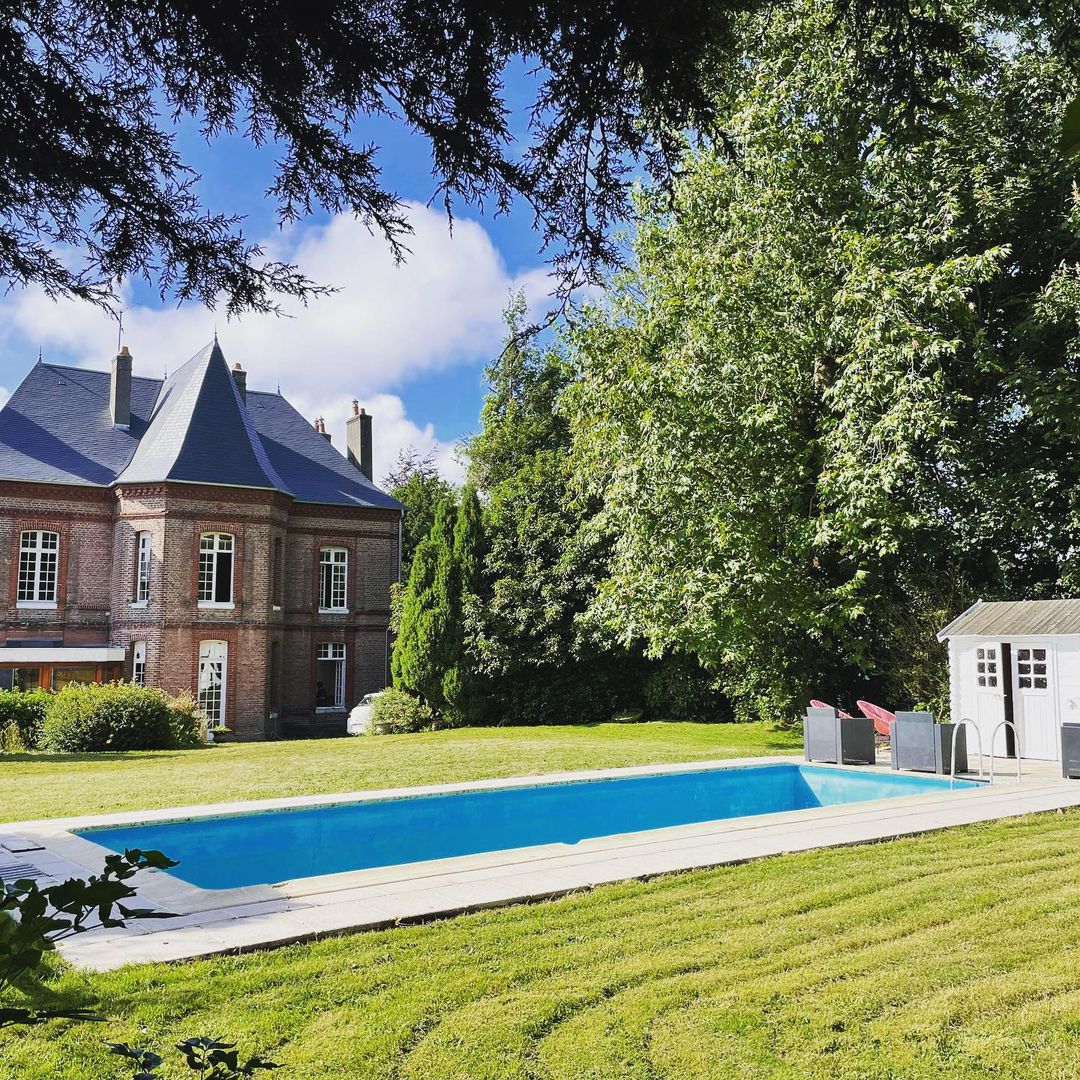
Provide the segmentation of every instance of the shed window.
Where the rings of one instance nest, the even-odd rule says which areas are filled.
[[[997,647],[991,648],[979,648],[976,653],[977,663],[977,682],[980,687],[997,687],[999,675],[997,653]]]
[[[55,604],[57,600],[59,533],[35,530],[21,532],[20,543],[17,603],[26,604]]]
[[[233,570],[234,538],[231,534],[219,533],[206,533],[200,537],[198,601],[201,606],[231,606],[233,601]]]
[[[1027,690],[1048,690],[1048,661],[1046,648],[1017,648],[1016,653],[1016,684],[1018,689]]]

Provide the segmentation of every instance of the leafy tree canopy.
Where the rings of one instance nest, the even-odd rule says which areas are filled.
[[[558,349],[541,350],[523,335],[526,313],[523,297],[516,296],[507,309],[507,344],[488,371],[489,389],[481,415],[481,431],[468,442],[470,477],[483,494],[487,552],[483,569],[482,602],[468,609],[469,647],[480,672],[495,715],[504,722],[584,722],[610,718],[621,693],[633,700],[637,688],[622,650],[608,641],[601,644],[580,622],[605,568],[608,547],[606,538],[590,527],[598,502],[592,497],[580,498],[574,488],[569,426],[561,411],[561,397],[574,378],[574,371]]]
[[[1077,163],[1059,153],[1061,115],[1077,89],[1074,51],[1054,35],[1060,23],[1001,14],[1002,7],[968,1],[947,7],[958,48],[918,100],[896,102],[889,73],[865,62],[887,37],[855,35],[839,21],[842,3],[798,0],[744,25],[747,60],[742,77],[716,96],[733,152],[691,154],[671,212],[662,197],[644,195],[635,266],[575,331],[572,353],[583,374],[570,397],[579,478],[605,501],[599,524],[614,538],[614,554],[592,616],[625,640],[645,639],[653,653],[686,650],[717,671],[743,714],[787,714],[810,697],[848,691],[856,679],[878,678],[892,701],[928,698],[941,689],[946,666],[932,636],[949,615],[974,598],[1052,596],[1080,586],[1078,513],[1080,417],[1080,217],[1072,191]]]

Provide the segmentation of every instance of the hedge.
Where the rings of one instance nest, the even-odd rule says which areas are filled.
[[[433,709],[415,696],[400,689],[388,688],[376,698],[372,708],[372,731],[377,734],[399,734],[430,730],[438,726],[437,718]]]
[[[177,749],[198,745],[202,742],[199,715],[189,699],[171,700],[162,690],[126,683],[92,684],[70,683],[53,697],[45,719],[42,746],[50,751],[83,753],[87,752]]]
[[[17,731],[19,741],[24,749],[37,749],[41,747],[42,733],[47,711],[53,696],[51,692],[42,689],[25,692],[17,690],[0,690],[0,731],[6,731],[12,727]]]

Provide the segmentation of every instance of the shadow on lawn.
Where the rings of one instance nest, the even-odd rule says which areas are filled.
[[[28,752],[0,754],[0,765],[7,763],[62,763],[99,762],[166,761],[180,759],[186,755],[216,749],[212,746],[202,746],[185,750],[123,751],[83,753],[64,753]]]

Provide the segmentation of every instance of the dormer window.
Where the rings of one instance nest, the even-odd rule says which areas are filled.
[[[60,538],[58,533],[39,530],[29,530],[21,533],[20,541],[17,595],[17,606],[30,607],[56,607],[58,588],[59,547]]]
[[[200,538],[198,588],[198,606],[203,607],[233,607],[234,536],[226,533],[204,533]]]
[[[348,553],[347,548],[325,547],[320,551],[320,587],[319,606],[321,611],[332,612],[347,612],[347,587]]]

